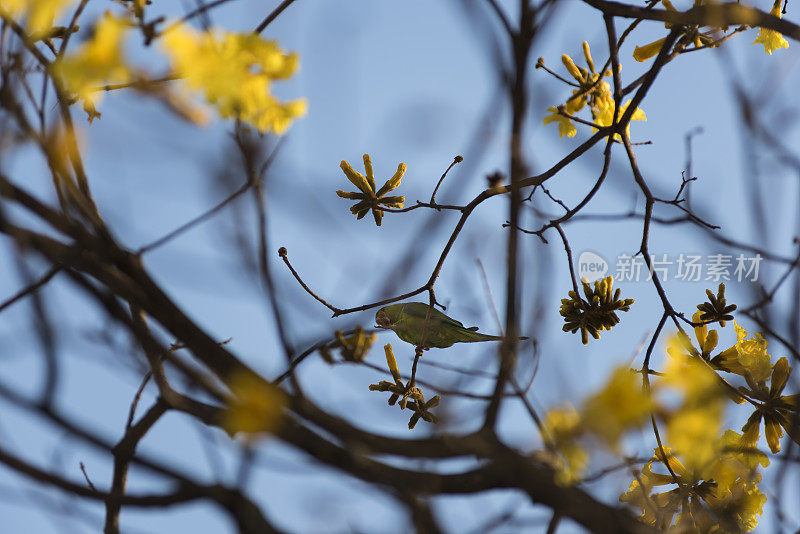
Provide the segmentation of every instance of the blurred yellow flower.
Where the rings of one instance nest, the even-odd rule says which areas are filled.
[[[657,494],[651,493],[654,488],[665,485],[674,484],[687,476],[687,471],[681,463],[672,453],[669,447],[663,446],[663,454],[661,446],[654,448],[654,456],[645,465],[642,470],[629,486],[628,490],[620,495],[619,500],[641,508],[643,514],[638,518],[643,522],[664,529],[672,523],[675,515],[679,510],[681,503],[680,495],[674,495],[674,490]],[[675,477],[670,473],[665,474],[654,472],[653,467],[658,464],[667,465]]]
[[[581,414],[573,407],[568,405],[548,411],[544,418],[543,425],[543,432],[551,447],[553,455],[544,455],[543,458],[556,470],[555,481],[559,484],[564,486],[579,482],[588,468],[589,455],[577,440],[584,430]]]
[[[343,332],[338,330],[334,332],[335,341],[320,348],[320,353],[324,360],[329,363],[335,363],[331,351],[338,348],[344,361],[353,362],[360,362],[364,361],[372,345],[377,338],[377,334],[373,332],[368,334],[359,324],[350,336],[345,337]]]
[[[75,50],[55,61],[50,67],[52,75],[62,85],[65,90],[75,94],[77,98],[84,101],[84,108],[89,115],[90,122],[101,114],[96,112],[95,106],[103,94],[99,89],[104,85],[111,83],[123,83],[129,81],[132,75],[123,55],[123,42],[128,26],[127,20],[113,16],[110,12],[106,12],[97,23],[94,35]]]
[[[583,414],[586,427],[593,433],[602,438],[611,449],[616,449],[620,438],[628,431],[639,426],[646,421],[654,407],[651,397],[643,389],[640,376],[630,370],[626,365],[616,369],[611,376],[602,390],[587,399],[584,403]]]
[[[718,458],[706,471],[705,476],[716,481],[719,491],[729,491],[737,479],[752,480],[758,483],[761,479],[761,475],[755,472],[759,465],[765,468],[771,464],[766,454],[757,449],[754,444],[749,443],[745,436],[729,429],[717,440]]]
[[[699,357],[686,354],[680,350],[681,341],[676,335],[670,339],[668,352],[671,356],[663,376],[656,384],[660,390],[666,388],[682,392],[682,402],[667,418],[667,431],[668,441],[681,455],[690,470],[701,470],[709,464],[718,453],[713,442],[722,429],[722,422],[727,396],[715,372]]]
[[[35,40],[47,34],[49,29],[53,26],[55,21],[74,0],[3,0],[0,10],[5,11],[13,17],[25,17],[25,27],[27,31],[31,33],[31,39]]]
[[[203,93],[207,101],[214,106],[221,117],[238,119],[250,124],[262,132],[270,131],[280,134],[284,133],[294,119],[303,116],[306,111],[306,100],[300,99],[282,103],[269,93],[273,81],[290,78],[299,66],[297,53],[286,53],[280,49],[275,41],[268,41],[250,32],[238,33],[219,31],[199,32],[182,25],[170,29],[163,37],[163,47],[170,60],[174,73],[185,80],[188,86]]]
[[[281,421],[283,409],[287,402],[286,396],[280,389],[254,374],[242,371],[235,374],[231,378],[228,384],[233,396],[228,406],[224,411],[222,423],[223,428],[231,434],[242,432],[247,435],[247,439],[251,439],[263,433],[272,432],[277,429]]]

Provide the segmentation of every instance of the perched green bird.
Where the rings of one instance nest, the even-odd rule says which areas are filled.
[[[477,332],[477,327],[467,328],[460,322],[435,309],[431,309],[428,304],[417,302],[392,304],[377,311],[375,319],[379,328],[393,330],[400,339],[418,347],[421,343],[426,316],[430,308],[430,319],[423,348],[447,348],[458,342],[474,342],[502,340],[501,336],[488,335]],[[524,337],[519,339],[528,339]]]

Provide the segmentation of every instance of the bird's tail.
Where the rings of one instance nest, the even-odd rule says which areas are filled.
[[[469,339],[467,342],[495,341],[499,341],[505,338],[502,336],[496,336],[484,334],[472,331],[469,331],[465,333]],[[525,340],[530,339],[527,337],[519,337],[518,340]]]

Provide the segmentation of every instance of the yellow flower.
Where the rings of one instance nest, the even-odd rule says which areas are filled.
[[[644,467],[641,473],[619,499],[641,508],[640,520],[661,530],[672,532],[703,532],[732,533],[747,532],[754,529],[763,510],[766,498],[756,485],[761,479],[760,474],[750,469],[739,471],[737,476],[723,485],[709,476],[710,472],[700,472],[687,467],[674,456],[669,447],[665,446],[663,455],[659,446],[654,449],[654,456]],[[653,470],[658,464],[669,465],[670,471],[658,473]],[[660,488],[659,492],[652,492],[656,487],[673,485],[676,489]],[[727,437],[715,441],[717,445],[724,443]],[[669,529],[673,525],[678,528]]]
[[[614,101],[610,97],[598,102],[598,107],[597,111],[593,110],[594,119],[597,124],[604,127],[611,126],[613,122],[614,112]],[[630,122],[635,120],[646,121],[645,113],[641,109],[637,108],[633,113],[626,127],[626,133],[630,135]],[[627,109],[632,100],[630,100],[621,107],[619,114],[620,119]],[[621,139],[620,134],[615,134],[615,138]]]
[[[105,84],[127,82],[131,77],[131,72],[125,61],[122,46],[129,23],[106,12],[98,22],[93,37],[81,45],[78,49],[54,62],[50,67],[53,75],[62,85],[65,90],[76,94],[78,98],[84,101],[84,107],[89,115],[89,121],[100,115],[95,109],[95,104],[100,100],[102,93],[97,90]]]
[[[757,470],[759,465],[765,468],[770,464],[765,454],[743,442],[742,436],[732,430],[727,430],[716,442],[718,457],[712,465],[703,474],[703,478],[714,481],[716,485],[705,499],[720,520],[718,532],[750,532],[757,526],[758,516],[762,515],[766,497],[756,485],[762,481],[762,476]]]
[[[334,334],[336,341],[320,348],[320,353],[324,360],[329,363],[334,363],[330,350],[338,348],[344,361],[355,362],[363,362],[372,345],[377,338],[377,334],[373,333],[367,334],[365,330],[359,325],[354,329],[353,333],[349,337],[345,337],[342,331],[336,330]]]
[[[222,427],[231,434],[242,432],[246,433],[248,439],[252,439],[259,434],[276,430],[280,423],[282,416],[283,409],[287,402],[285,394],[278,388],[254,374],[242,371],[231,377],[229,384],[233,397],[223,414]]]
[[[562,54],[562,63],[569,73],[578,83],[579,87],[573,91],[572,96],[568,98],[564,106],[566,113],[573,115],[579,112],[588,102],[594,118],[597,114],[597,110],[604,106],[604,102],[609,101],[613,103],[609,84],[601,79],[611,74],[610,69],[600,73],[596,72],[588,43],[584,41],[582,47],[588,69],[576,65],[570,56]],[[547,109],[552,114],[544,118],[543,123],[546,125],[554,122],[558,123],[560,138],[564,136],[573,137],[578,131],[570,119],[557,113],[558,108],[554,106]]]
[[[383,380],[376,384],[369,384],[369,391],[391,392],[392,394],[388,401],[388,405],[394,405],[402,396],[401,408],[405,409],[407,397],[415,393],[405,386],[396,361],[391,343],[384,346],[387,365],[394,382]],[[414,390],[419,388],[410,388]]]
[[[642,514],[639,519],[645,523],[664,529],[673,522],[675,514],[679,511],[682,500],[679,495],[674,495],[673,491],[655,494],[651,494],[652,490],[659,486],[674,484],[675,480],[688,482],[688,474],[685,468],[681,463],[672,453],[669,447],[663,446],[663,453],[660,446],[654,449],[654,456],[646,463],[641,472],[632,482],[627,491],[620,495],[619,500],[642,508]],[[653,467],[658,464],[668,465],[675,475],[658,473],[653,471]]]
[[[676,449],[681,451],[687,465],[691,468],[699,469],[705,467],[716,457],[717,451],[713,441],[721,430],[723,403],[718,402],[703,406],[683,407],[675,413],[670,416],[667,425],[667,434],[668,440]]]
[[[565,109],[568,114],[573,115],[580,111],[584,107],[587,102],[587,94],[579,89],[573,89],[573,96],[568,99],[565,105]],[[549,111],[555,107],[552,107],[547,110]]]
[[[716,480],[719,491],[729,491],[738,479],[760,481],[761,477],[756,471],[759,465],[765,468],[770,464],[767,455],[756,448],[754,444],[750,443],[745,436],[729,429],[717,440],[718,457],[705,472],[705,477]]]
[[[678,335],[670,337],[667,343],[668,347],[667,351],[670,356],[663,378],[658,382],[665,386],[674,388],[682,391],[687,399],[700,397],[719,386],[717,375],[694,355],[686,354],[683,350],[683,343]]]
[[[636,61],[643,62],[657,55],[660,51],[666,38],[663,38],[641,47],[637,46],[634,51],[633,56]]]
[[[584,298],[572,290],[568,292],[569,299],[561,299],[560,315],[564,317],[565,324],[561,327],[563,331],[574,333],[581,331],[581,340],[584,345],[588,344],[589,335],[598,340],[602,331],[611,329],[620,322],[617,312],[628,312],[635,299],[620,299],[621,292],[619,288],[613,290],[613,276],[609,276],[603,279],[595,281],[593,289],[587,280],[582,280]]]
[[[6,11],[13,17],[26,16],[25,27],[31,34],[32,40],[42,38],[53,25],[55,21],[74,0],[3,0],[0,10]]]
[[[563,138],[566,134],[567,137],[574,137],[578,131],[570,119],[558,113],[557,107],[552,106],[546,110],[552,113],[543,119],[543,124],[546,125],[554,122],[558,122],[559,138]]]
[[[640,426],[648,417],[654,407],[653,402],[648,394],[643,390],[640,378],[626,366],[616,369],[603,389],[585,401],[583,411],[586,428],[603,439],[610,448],[615,449],[622,435],[630,429]]]
[[[734,322],[734,326],[737,334],[737,342],[735,346],[738,354],[739,363],[750,378],[759,383],[767,380],[772,370],[770,363],[770,356],[767,352],[767,341],[761,333],[756,333],[754,337],[746,339],[748,334],[746,330]]]
[[[198,32],[185,26],[177,26],[166,33],[163,38],[163,46],[169,58],[175,74],[183,78],[188,86],[203,93],[207,101],[215,107],[221,117],[238,119],[250,124],[262,132],[271,131],[280,134],[286,131],[292,120],[305,114],[307,102],[303,99],[282,103],[270,94],[271,81],[289,78],[296,70],[298,65],[298,54],[283,52],[274,41],[267,41],[252,33],[212,32]]]
[[[338,197],[358,201],[349,210],[361,220],[371,209],[377,226],[381,226],[384,211],[379,206],[384,205],[389,208],[396,208],[401,209],[405,200],[405,196],[384,196],[389,192],[397,188],[400,184],[407,167],[405,163],[400,163],[395,173],[377,192],[371,160],[369,154],[363,154],[366,177],[353,169],[347,161],[341,160],[340,167],[352,184],[358,188],[360,192],[347,192],[340,190],[336,191]]]
[[[659,389],[668,388],[682,392],[682,404],[667,417],[667,434],[669,442],[681,455],[690,470],[700,470],[709,464],[717,454],[714,441],[721,431],[722,419],[725,406],[726,394],[716,374],[701,358],[683,353],[678,346],[682,343],[676,335],[670,339],[668,352],[671,356],[663,377],[656,383]]]
[[[800,428],[796,425],[794,420],[800,406],[800,395],[782,395],[792,369],[786,358],[782,356],[772,368],[771,381],[769,388],[765,382],[749,383],[752,389],[747,393],[754,399],[761,402],[749,418],[742,429],[748,443],[754,448],[759,436],[760,421],[764,419],[765,436],[772,453],[780,452],[780,439],[783,435],[784,428],[794,441],[800,444]]]
[[[782,48],[788,48],[789,44],[782,34],[773,30],[762,28],[760,28],[756,38],[752,44],[762,44],[766,52],[771,55],[773,51]],[[781,2],[778,0],[773,6],[769,13],[774,16],[781,18]]]
[[[667,352],[673,351],[681,353],[687,352],[692,356],[699,356],[708,361],[711,353],[718,343],[718,335],[716,330],[708,331],[708,326],[704,324],[694,328],[695,337],[702,352],[698,352],[692,344],[687,335],[680,330],[676,335],[677,341],[667,347]],[[703,312],[697,311],[692,318],[692,322],[696,323],[701,322],[700,316]]]
[[[573,407],[568,405],[563,407],[551,409],[545,416],[543,425],[547,433],[555,442],[564,439],[572,439],[581,432],[580,428],[581,424],[581,414]]]
[[[571,406],[565,406],[560,408],[554,408],[546,413],[543,423],[543,431],[552,448],[553,455],[544,455],[543,459],[549,463],[556,471],[555,479],[558,484],[564,486],[578,482],[587,471],[589,456],[583,447],[578,443],[578,439],[584,430],[581,414]]]

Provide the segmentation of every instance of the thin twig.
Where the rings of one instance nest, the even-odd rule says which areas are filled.
[[[296,0],[284,0],[258,25],[254,31],[255,34],[259,34],[274,20],[287,8]]]
[[[0,313],[15,303],[29,295],[35,292],[50,281],[53,277],[61,271],[63,267],[60,265],[53,265],[46,273],[35,282],[22,289],[2,303],[0,303]]]

